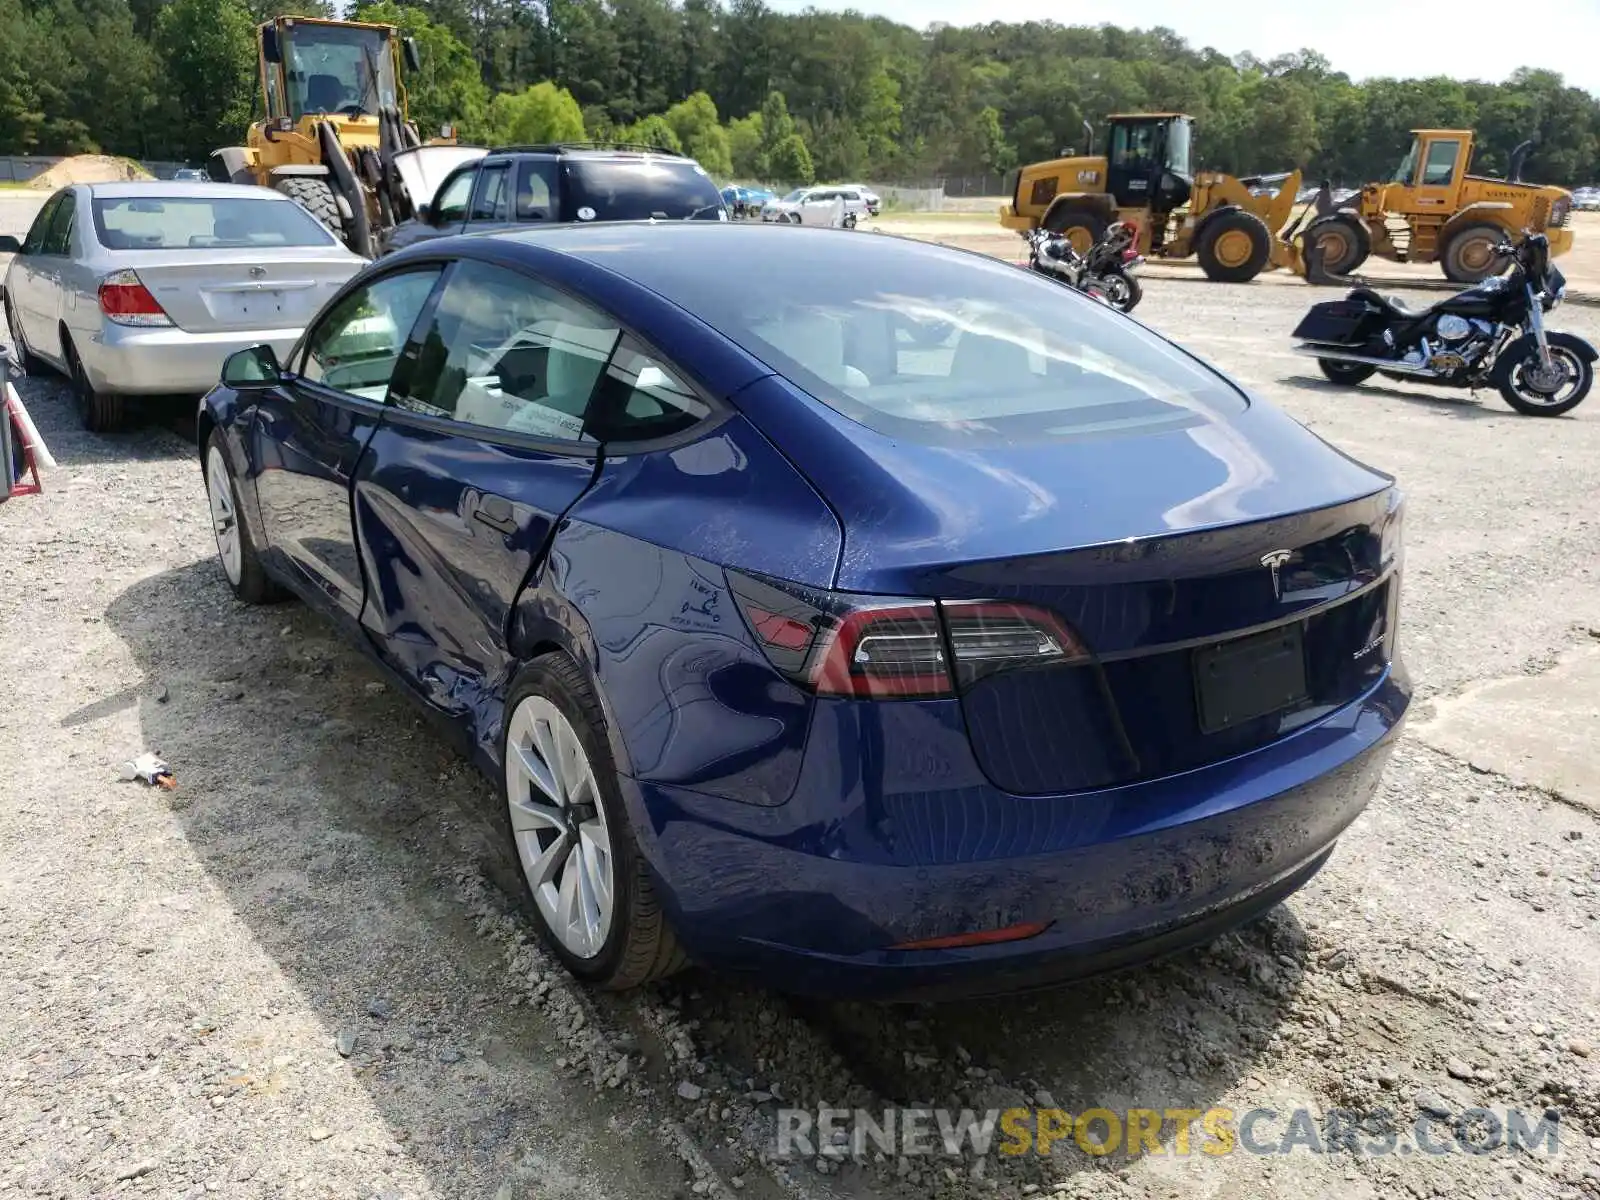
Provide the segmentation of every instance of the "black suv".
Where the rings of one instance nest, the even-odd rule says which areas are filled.
[[[468,232],[536,226],[548,223],[660,219],[727,221],[722,195],[706,171],[691,158],[647,147],[587,143],[495,148],[480,159],[456,169],[442,181],[432,201],[415,217],[396,226],[381,248],[384,253],[434,238]]]

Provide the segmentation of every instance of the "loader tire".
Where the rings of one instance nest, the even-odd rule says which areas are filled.
[[[346,238],[334,188],[326,179],[312,176],[287,176],[274,181],[273,187],[298,203],[342,241]]]
[[[1222,282],[1247,282],[1255,278],[1267,265],[1271,251],[1271,234],[1264,222],[1254,214],[1241,210],[1219,213],[1203,226],[1196,251],[1199,263],[1209,279]]]
[[[1109,225],[1101,214],[1091,209],[1075,208],[1059,208],[1047,215],[1042,223],[1044,228],[1050,232],[1065,236],[1076,253],[1083,255],[1103,237]]]
[[[1507,239],[1506,232],[1500,226],[1489,223],[1475,223],[1464,227],[1453,233],[1442,249],[1439,260],[1444,273],[1450,281],[1460,284],[1473,284],[1500,270],[1505,262],[1491,251],[1493,246]]]
[[[1323,269],[1330,274],[1346,275],[1355,270],[1370,256],[1372,245],[1371,234],[1365,225],[1347,216],[1334,215],[1318,219],[1305,232],[1305,249],[1308,253],[1313,243],[1320,244],[1323,250]]]

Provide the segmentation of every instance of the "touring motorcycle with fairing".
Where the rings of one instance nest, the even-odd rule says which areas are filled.
[[[1585,399],[1593,383],[1596,350],[1587,341],[1569,333],[1546,330],[1544,317],[1558,307],[1565,295],[1565,278],[1551,262],[1548,239],[1542,234],[1528,234],[1519,244],[1502,243],[1494,249],[1511,268],[1427,308],[1416,309],[1366,287],[1357,287],[1342,300],[1314,304],[1295,330],[1296,352],[1314,357],[1325,376],[1336,384],[1355,386],[1376,373],[1387,377],[1449,387],[1496,387],[1512,409],[1527,415],[1556,416],[1570,411]]]

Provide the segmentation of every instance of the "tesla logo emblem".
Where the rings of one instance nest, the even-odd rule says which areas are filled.
[[[1261,566],[1267,567],[1270,571],[1275,598],[1282,600],[1282,589],[1280,575],[1280,570],[1292,557],[1292,551],[1284,549],[1268,552],[1260,558]]]
[[[261,266],[251,266],[249,269],[249,274],[251,278],[262,278],[266,273],[266,268]]]

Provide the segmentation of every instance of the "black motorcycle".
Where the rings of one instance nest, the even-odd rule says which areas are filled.
[[[1028,232],[1029,269],[1090,295],[1123,312],[1130,312],[1142,299],[1142,288],[1132,274],[1143,261],[1132,245],[1137,232],[1131,225],[1119,223],[1110,227],[1105,235],[1084,254],[1077,253],[1065,236],[1040,229]]]
[[[1496,387],[1512,409],[1527,415],[1556,416],[1570,411],[1585,399],[1593,383],[1596,351],[1586,340],[1565,332],[1546,332],[1543,316],[1560,305],[1565,293],[1565,277],[1550,261],[1548,238],[1532,233],[1516,245],[1502,243],[1495,252],[1511,261],[1511,269],[1427,308],[1415,309],[1363,286],[1352,290],[1344,300],[1314,304],[1295,330],[1296,352],[1315,357],[1324,375],[1333,383],[1353,386],[1378,373],[1390,378],[1451,387]]]

